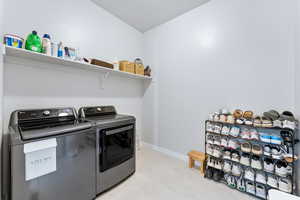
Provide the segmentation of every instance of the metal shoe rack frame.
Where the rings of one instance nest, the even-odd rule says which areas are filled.
[[[223,122],[207,120],[205,122],[205,154],[216,159],[221,159],[223,161],[228,159],[223,159],[222,156],[219,158],[215,157],[211,155],[207,154],[207,150],[206,147],[208,143],[207,142],[207,136],[208,134],[217,135],[230,138],[237,139],[240,141],[250,142],[251,144],[256,143],[261,144],[261,146],[268,145],[266,144],[273,146],[284,146],[287,144],[273,144],[261,141],[244,139],[239,136],[238,137],[234,137],[229,135],[223,135],[218,133],[207,131],[207,123],[217,124],[221,124],[222,127],[225,126],[233,127],[234,126],[241,128],[244,127],[255,129],[259,131],[259,130],[280,131],[284,130],[285,131],[289,131],[292,136],[291,140],[292,138],[291,148],[287,148],[288,150],[292,149],[292,152],[288,152],[288,153],[292,153],[293,158],[293,162],[291,164],[292,169],[292,173],[289,177],[291,178],[292,186],[292,190],[291,194],[295,194],[297,190],[296,186],[297,186],[296,182],[295,167],[295,162],[296,160],[294,159],[295,153],[295,146],[299,141],[299,140],[295,138],[295,133],[297,133],[297,129],[293,130],[281,128],[272,128],[260,127],[256,127],[252,125],[238,124],[234,124]],[[274,173],[267,172],[263,170],[259,170],[252,168],[256,171],[263,171],[265,174],[269,174],[274,175],[278,177],[282,177]],[[263,184],[261,185],[265,185],[266,191],[266,199],[268,195],[268,190],[273,188],[267,184]],[[232,161],[233,160],[227,160],[229,161],[236,164],[240,165],[243,169],[250,166],[245,166],[240,163]],[[237,189],[235,190],[237,190],[260,199],[265,199],[250,193],[241,191]],[[263,157],[267,157],[271,158],[272,157],[261,154],[260,157],[261,162],[263,162]],[[226,181],[223,176],[220,182],[221,182],[227,185]],[[242,152],[243,151],[239,148],[234,151],[236,151],[240,152],[240,156]],[[222,151],[227,148],[219,146],[222,148]],[[257,182],[249,180],[252,182],[255,183]],[[250,158],[252,155],[252,153],[250,153]],[[274,160],[279,160],[277,159],[276,159],[272,158]],[[211,166],[207,166],[208,169]],[[240,178],[240,175],[239,177],[235,176],[235,177]],[[243,172],[241,176],[245,175],[243,174]],[[235,175],[231,174],[229,174],[233,176]],[[278,188],[274,188],[272,189],[277,189]],[[248,179],[243,178],[246,180]],[[223,173],[226,174],[226,172]],[[255,189],[256,191],[256,186]]]

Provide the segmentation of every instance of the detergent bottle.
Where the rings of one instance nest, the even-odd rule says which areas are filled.
[[[25,49],[36,52],[41,53],[42,51],[42,43],[40,37],[38,36],[36,31],[32,31],[32,33],[28,35],[25,46]]]

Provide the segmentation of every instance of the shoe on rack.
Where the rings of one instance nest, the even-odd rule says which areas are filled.
[[[223,159],[231,160],[231,152],[229,150],[225,150],[223,154]]]
[[[221,144],[221,136],[217,135],[215,136],[214,137],[214,144],[220,146]]]
[[[205,170],[205,177],[209,179],[212,179],[213,177],[213,168],[209,167]]]
[[[275,173],[280,176],[285,177],[288,175],[288,167],[289,167],[287,162],[284,160],[278,160],[275,165]]]
[[[260,197],[264,199],[266,199],[266,189],[264,185],[262,184],[256,184],[256,196]]]
[[[227,137],[222,137],[221,140],[221,145],[222,147],[226,147],[227,149],[229,140]]]
[[[213,155],[214,150],[214,146],[210,144],[207,144],[206,147],[206,153],[209,155]]]
[[[214,144],[214,136],[212,134],[208,134],[207,137],[207,143],[210,144]]]
[[[265,157],[264,160],[264,171],[271,173],[273,173],[275,168],[275,166],[273,160],[270,158]]]
[[[290,179],[286,178],[280,178],[278,182],[279,188],[279,190],[289,193],[293,192],[292,191],[292,184]]]
[[[263,116],[273,121],[277,120],[278,118],[279,120],[280,114],[275,110],[271,110],[267,112],[265,112],[264,111]]]
[[[259,140],[259,134],[256,129],[250,129],[250,139],[253,140]]]
[[[227,135],[225,136],[229,135],[230,129],[230,127],[228,126],[223,126],[221,132],[222,135]]]
[[[214,170],[213,176],[213,180],[217,182],[220,182],[221,178],[222,180],[223,173],[219,170]]]
[[[267,185],[271,186],[271,187],[279,189],[278,188],[278,180],[276,176],[272,175],[268,175],[267,178]]]
[[[252,152],[254,155],[258,155],[259,156],[263,154],[263,150],[261,146],[258,144],[253,144],[252,147]]]
[[[247,128],[242,128],[241,130],[240,137],[243,139],[247,139],[248,141],[251,137],[250,134],[250,130]]]
[[[229,134],[234,137],[238,137],[240,132],[240,128],[238,127],[234,127],[236,126],[232,127]]]
[[[232,163],[228,161],[224,161],[223,171],[226,173],[231,173],[232,167]]]
[[[270,143],[275,144],[281,145],[283,143],[283,139],[281,138],[282,137],[274,134],[271,135]]]
[[[215,159],[213,157],[209,156],[208,158],[207,165],[210,167],[214,168],[215,166]]]
[[[273,146],[275,147],[271,147],[272,158],[277,159],[282,159],[285,153],[284,152],[280,147],[276,146],[277,147]]]
[[[216,161],[215,159],[215,164],[214,168],[221,170],[222,170],[222,164],[223,166],[222,161],[221,159],[217,159]]]
[[[228,143],[228,148],[233,149],[235,150],[239,148],[240,144],[239,144],[238,140],[232,139],[230,139]]]
[[[209,122],[206,124],[206,131],[210,132],[214,132],[214,124],[213,124]]]
[[[234,176],[228,175],[226,181],[228,186],[232,188],[236,188],[236,178]]]
[[[260,116],[255,116],[253,121],[253,125],[256,127],[261,127],[262,125],[262,121]]]
[[[231,160],[236,162],[240,162],[240,156],[238,152],[233,152],[231,155]]]
[[[271,135],[267,133],[260,132],[259,134],[260,136],[260,140],[263,142],[270,143],[271,141]]]
[[[227,121],[227,115],[223,114],[221,114],[220,117],[219,121],[222,122],[226,123]]]
[[[246,192],[250,193],[251,194],[255,195],[255,187],[254,182],[250,181],[246,181]]]
[[[242,155],[240,159],[240,163],[245,166],[250,166],[250,154],[246,153],[242,153]]]
[[[215,113],[213,119],[213,121],[218,122],[219,122],[220,119],[219,114],[220,113]]]
[[[255,181],[259,183],[266,184],[266,174],[263,172],[256,172],[256,176]]]
[[[246,190],[246,186],[245,181],[242,176],[237,180],[237,189],[243,192],[247,191]]]
[[[248,168],[245,169],[244,178],[251,181],[254,181],[255,173],[254,169],[248,167]]]
[[[253,125],[253,112],[251,111],[245,111],[243,115],[244,120],[245,118],[244,123],[247,125]]]
[[[271,146],[269,145],[265,145],[264,148],[264,155],[269,156],[271,156]]]
[[[251,144],[249,142],[245,142],[241,144],[241,149],[243,152],[250,153],[251,151]]]
[[[278,120],[274,120],[273,123],[273,127],[278,128],[283,128],[283,125],[281,120],[277,119]]]
[[[284,111],[280,117],[280,120],[282,120],[283,128],[285,128],[289,129],[294,130],[296,126],[296,121],[292,112],[288,111]]]
[[[270,128],[273,127],[273,123],[272,123],[271,119],[267,118],[264,116],[261,118],[262,124],[261,126],[266,128]]]
[[[222,129],[222,125],[220,124],[215,124],[214,129],[214,133],[220,134]]]
[[[236,164],[233,164],[232,167],[232,174],[239,177],[240,175],[241,177],[242,171],[242,170],[240,166]]]
[[[251,161],[251,167],[255,169],[262,170],[262,164],[259,156],[253,155]]]
[[[227,116],[227,123],[234,124],[235,122],[234,116],[230,114],[230,115]]]
[[[222,156],[222,152],[220,147],[216,146],[213,151],[213,156],[217,158],[220,158]]]

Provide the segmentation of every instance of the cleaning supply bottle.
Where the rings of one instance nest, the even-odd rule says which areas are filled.
[[[58,45],[57,57],[62,58],[63,58],[63,46],[61,41]]]
[[[32,33],[28,35],[25,46],[25,49],[36,52],[41,53],[42,51],[42,45],[40,37],[38,36],[36,31],[32,31]]]
[[[42,45],[43,53],[44,53],[49,56],[51,56],[51,39],[49,34],[44,34],[42,41]]]

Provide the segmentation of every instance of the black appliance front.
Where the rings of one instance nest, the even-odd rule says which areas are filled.
[[[99,152],[100,161],[99,166],[100,172],[103,172],[107,170],[117,166],[126,161],[134,157],[134,137],[135,129],[134,124],[130,124],[126,125],[112,128],[108,128],[100,131]]]

